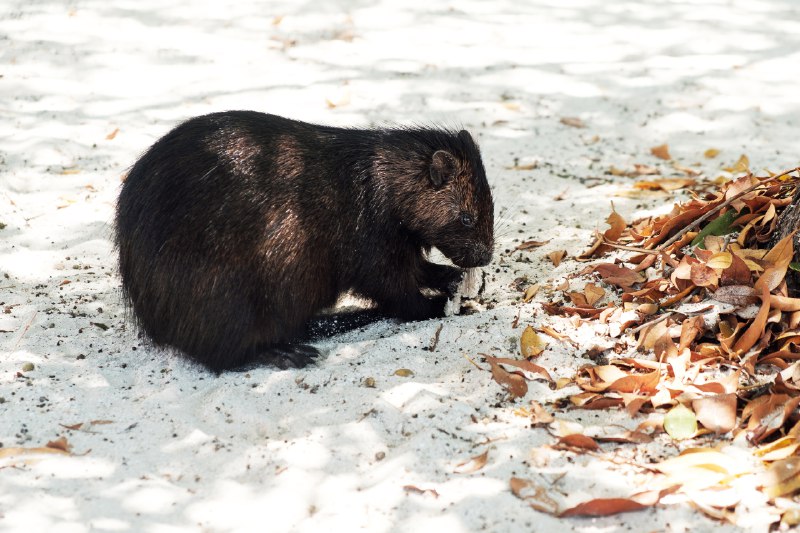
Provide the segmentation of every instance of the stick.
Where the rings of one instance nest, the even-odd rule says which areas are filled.
[[[706,213],[674,235],[655,249],[657,251],[662,251],[667,247],[675,242],[688,232],[696,228],[706,220],[724,208],[728,206],[733,202],[758,188],[775,181],[795,171],[800,171],[800,167],[794,168],[755,184],[717,206]]]

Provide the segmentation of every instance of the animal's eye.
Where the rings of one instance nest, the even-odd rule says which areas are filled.
[[[473,227],[475,222],[473,218],[470,214],[466,213],[461,213],[460,218],[462,224],[467,227]]]

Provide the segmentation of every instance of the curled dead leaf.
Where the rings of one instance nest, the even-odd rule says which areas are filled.
[[[555,267],[559,266],[562,260],[565,258],[567,254],[566,250],[556,250],[547,255]]]
[[[558,515],[560,506],[556,500],[550,496],[546,488],[540,486],[529,480],[515,477],[510,478],[510,487],[513,494],[518,498],[528,503],[534,509],[538,511],[553,515]]]
[[[458,464],[454,469],[454,473],[466,474],[475,472],[483,468],[486,464],[488,460],[488,449],[485,452],[468,460]]]

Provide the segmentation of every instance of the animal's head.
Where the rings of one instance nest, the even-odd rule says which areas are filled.
[[[412,204],[408,206],[410,211],[403,218],[411,230],[421,237],[426,245],[434,246],[457,265],[464,268],[483,266],[491,261],[494,245],[494,207],[491,193],[478,147],[468,132],[463,130],[456,135],[450,135],[446,144],[432,152],[417,183],[422,189]]]

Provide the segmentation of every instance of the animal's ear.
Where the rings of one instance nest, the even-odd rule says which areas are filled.
[[[458,134],[458,138],[463,142],[471,146],[475,146],[475,143],[472,137],[469,132],[465,130],[461,130]]]
[[[456,160],[449,152],[442,150],[434,152],[430,168],[430,179],[434,187],[438,188],[455,176],[456,170]]]

